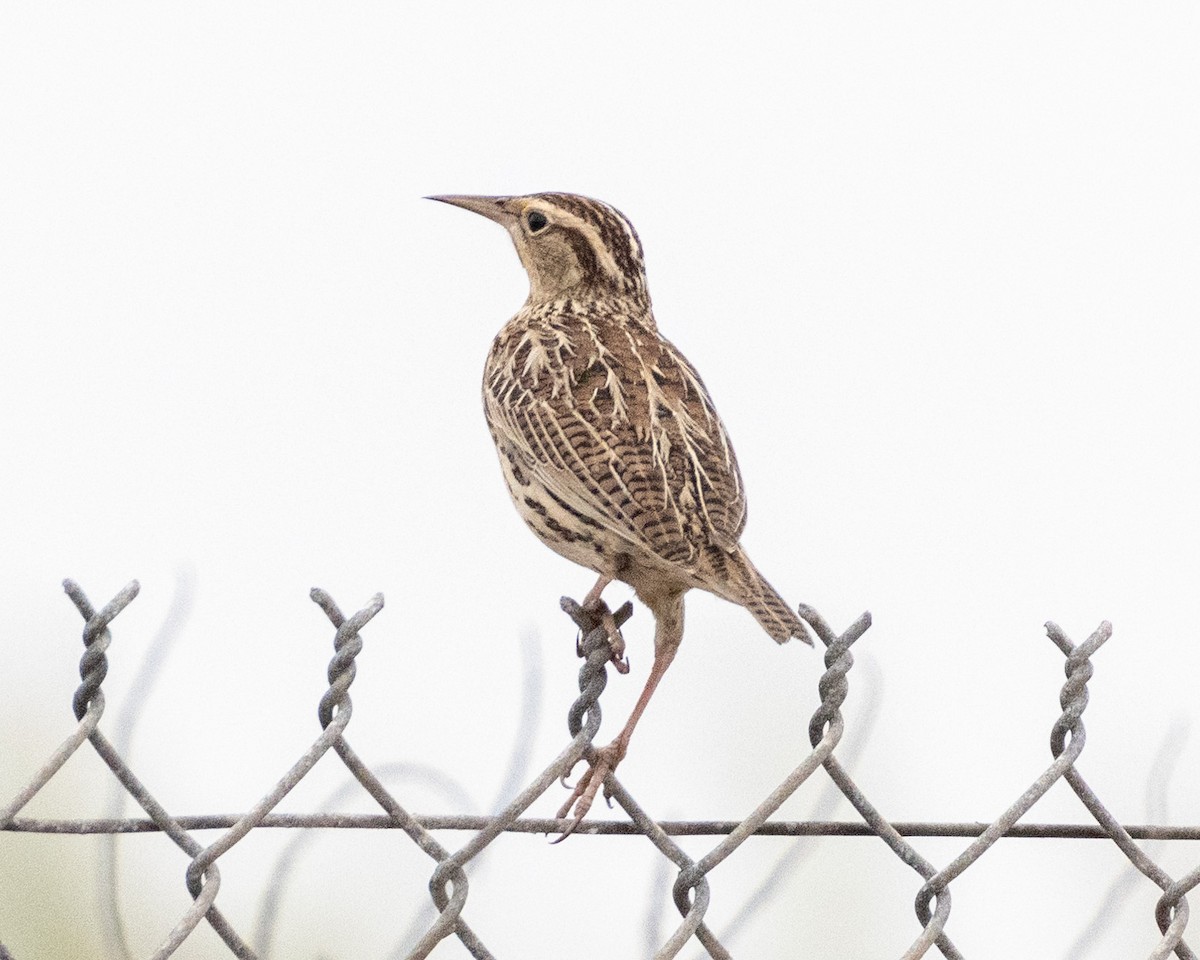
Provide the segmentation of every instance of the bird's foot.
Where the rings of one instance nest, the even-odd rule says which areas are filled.
[[[613,614],[603,600],[598,598],[585,601],[582,609],[599,616],[607,634],[611,651],[610,659],[617,672],[621,674],[627,674],[630,670],[630,665],[628,659],[625,655],[625,642]],[[582,657],[582,651],[577,640],[577,654]]]
[[[556,817],[560,820],[572,815],[572,822],[554,842],[560,842],[572,834],[589,811],[598,792],[604,785],[604,798],[611,806],[611,791],[605,784],[606,778],[616,767],[624,755],[624,749],[620,741],[615,741],[606,746],[595,750],[588,769],[574,787],[571,795],[558,811]],[[566,785],[566,773],[562,781]]]

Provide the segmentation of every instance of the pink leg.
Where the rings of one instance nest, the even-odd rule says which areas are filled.
[[[600,576],[595,584],[585,597],[582,605],[585,609],[592,610],[599,604],[602,592],[612,581],[612,577]]]
[[[605,747],[597,749],[588,771],[576,785],[570,797],[557,813],[558,818],[565,818],[574,809],[574,820],[558,841],[570,835],[586,815],[606,778],[626,755],[633,732],[659,684],[673,660],[682,638],[683,614],[682,593],[661,612],[656,612],[655,660],[645,686],[628,719],[616,739]]]

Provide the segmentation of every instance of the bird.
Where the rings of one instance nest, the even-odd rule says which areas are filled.
[[[802,621],[752,563],[739,541],[746,524],[748,499],[729,435],[697,370],[658,330],[647,286],[643,246],[631,222],[610,204],[577,194],[550,192],[516,196],[439,195],[428,198],[476,213],[506,228],[529,279],[529,298],[496,335],[486,359],[482,387],[484,412],[511,499],[525,524],[552,550],[599,576],[581,606],[601,615],[608,629],[613,663],[625,673],[624,641],[600,595],[614,579],[629,584],[655,620],[653,665],[630,717],[613,742],[592,752],[589,767],[557,815],[579,825],[608,776],[626,755],[632,734],[683,640],[685,592],[698,588],[746,608],[772,639],[781,644],[794,637],[812,645]]]

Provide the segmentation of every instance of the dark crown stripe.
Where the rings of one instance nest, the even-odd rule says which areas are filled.
[[[615,263],[620,274],[617,280],[627,294],[645,294],[644,265],[642,246],[636,231],[626,217],[614,208],[602,202],[575,195],[558,193],[545,193],[538,197],[594,226],[602,242]],[[591,261],[596,264],[597,259],[593,254]],[[580,249],[573,243],[577,253]]]

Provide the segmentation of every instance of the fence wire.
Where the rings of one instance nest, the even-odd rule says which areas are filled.
[[[466,869],[502,832],[563,833],[571,820],[524,818],[526,809],[581,762],[592,758],[610,657],[608,631],[598,616],[565,597],[561,605],[580,630],[579,696],[568,713],[569,742],[550,763],[494,816],[413,816],[352,748],[344,733],[354,710],[349,693],[363,641],[359,633],[385,605],[381,594],[347,618],[327,593],[316,588],[310,593],[335,628],[334,650],[318,712],[322,732],[308,749],[249,812],[239,815],[174,817],[154,797],[98,727],[106,705],[102,685],[108,669],[109,623],[136,598],[139,586],[134,580],[97,611],[77,584],[69,580],[63,586],[85,621],[79,686],[71,703],[79,725],[0,813],[0,830],[60,834],[163,832],[189,857],[184,882],[193,902],[151,957],[169,958],[203,920],[215,931],[233,956],[249,960],[260,955],[230,924],[215,903],[222,883],[218,860],[256,828],[401,829],[434,863],[428,886],[435,912],[407,956],[411,960],[425,959],[444,938],[455,936],[476,960],[495,957],[463,916],[470,889]],[[1075,765],[1087,741],[1082,717],[1087,705],[1092,655],[1111,637],[1111,625],[1104,621],[1084,642],[1075,645],[1055,623],[1045,625],[1049,638],[1064,655],[1066,680],[1060,694],[1061,715],[1051,728],[1051,765],[998,817],[990,823],[906,823],[888,821],[861,791],[834,754],[845,729],[840,709],[849,692],[850,649],[872,624],[866,612],[839,634],[813,609],[803,605],[799,612],[825,647],[825,671],[818,683],[820,702],[807,728],[812,749],[758,807],[740,821],[655,821],[611,772],[605,789],[628,816],[628,821],[584,821],[573,832],[596,835],[642,834],[676,870],[672,893],[680,918],[677,928],[654,950],[654,960],[675,958],[693,938],[716,960],[732,957],[704,919],[712,898],[707,876],[753,836],[878,836],[920,879],[914,906],[919,932],[900,960],[918,960],[934,947],[948,960],[964,957],[945,932],[951,909],[951,884],[1002,837],[1109,838],[1140,873],[1161,890],[1153,916],[1162,937],[1149,958],[1197,959],[1183,937],[1189,915],[1186,894],[1200,882],[1200,866],[1178,880],[1169,875],[1134,840],[1200,839],[1200,827],[1124,826],[1106,809]],[[145,818],[57,819],[21,818],[18,814],[86,740],[145,813]],[[274,809],[330,749],[380,806],[382,815],[274,814]],[[771,820],[778,808],[820,767],[862,817],[861,822]],[[1026,811],[1060,779],[1068,783],[1096,824],[1019,824]],[[973,838],[961,853],[939,869],[909,845],[906,835]],[[672,838],[680,835],[721,837],[709,852],[694,860]],[[451,851],[434,837],[434,832],[468,832],[469,840]],[[216,841],[202,846],[192,831],[221,829]],[[614,613],[618,626],[628,620],[633,608],[628,602]],[[256,941],[265,955],[267,935],[260,928]],[[17,960],[1,943],[0,960]]]

